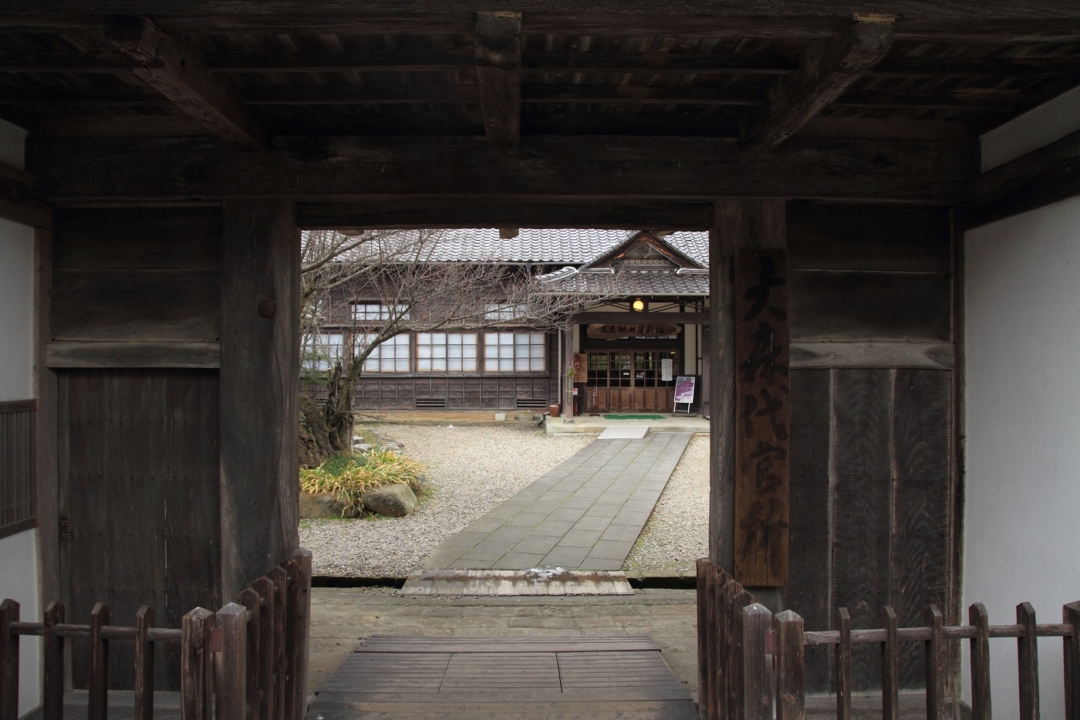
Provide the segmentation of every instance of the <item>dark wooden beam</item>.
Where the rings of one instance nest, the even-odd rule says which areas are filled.
[[[372,228],[414,228],[419,229],[497,227],[587,228],[636,230],[644,227],[657,227],[674,230],[707,230],[710,222],[711,202],[683,203],[654,201],[556,202],[537,200],[511,202],[501,199],[444,199],[436,196],[404,199],[360,200],[347,203],[300,203],[297,209],[299,226],[304,229],[331,229],[347,227]]]
[[[522,91],[521,80],[522,29],[520,12],[482,11],[477,14],[475,33],[475,58],[479,87],[481,112],[487,135],[494,148],[502,152],[516,152],[520,136]]]
[[[224,598],[236,597],[245,586],[274,567],[297,547],[299,382],[299,298],[300,244],[291,203],[278,199],[231,201],[224,204],[221,282],[220,403],[221,592]]]
[[[1055,142],[1037,149],[982,174],[974,182],[968,199],[956,208],[954,218],[959,227],[969,229],[1070,198],[1080,194],[1080,132],[1074,132]]]
[[[473,69],[475,62],[474,50],[467,48],[419,49],[406,48],[400,49],[363,51],[353,50],[317,51],[269,50],[247,51],[206,51],[202,56],[207,67],[216,72],[240,73],[281,72],[339,72],[343,71],[364,72],[408,71],[460,71]]]
[[[525,52],[523,58],[523,70],[534,72],[688,73],[730,75],[761,74],[769,75],[790,73],[798,69],[798,60],[797,56],[774,53],[747,54],[647,52],[640,53],[626,52],[552,51]]]
[[[0,90],[0,106],[14,105],[19,106],[52,105],[91,105],[168,106],[171,102],[154,89],[135,87],[108,87],[110,88],[53,86],[54,87],[5,87]]]
[[[810,120],[799,132],[797,137],[864,139],[897,139],[939,141],[963,141],[969,138],[967,125],[961,122],[929,121],[894,119],[885,120],[873,118],[853,117],[829,117],[819,116]]]
[[[132,342],[52,342],[47,345],[46,364],[48,368],[219,368],[220,346],[215,342]]]
[[[702,202],[714,197],[778,197],[833,198],[949,204],[960,198],[977,170],[977,144],[874,140],[861,141],[793,139],[771,153],[740,153],[737,141],[719,138],[522,137],[521,154],[507,157],[487,153],[485,137],[368,137],[278,137],[273,151],[257,153],[239,151],[211,138],[117,139],[34,139],[28,143],[28,167],[37,179],[35,190],[40,200],[59,202],[154,202],[199,199],[286,196],[302,201],[332,202],[362,198],[425,197],[555,201],[638,200],[650,198],[670,202]]]
[[[52,210],[49,206],[34,199],[33,190],[34,179],[23,171],[0,162],[0,218],[13,222],[36,228],[52,228]]]
[[[765,150],[773,148],[795,133],[867,73],[890,52],[894,41],[893,22],[857,21],[844,31],[838,40],[811,45],[802,55],[799,72],[779,79],[770,91],[768,104],[761,112],[749,114],[743,135],[743,146],[752,150]]]
[[[577,324],[585,324],[596,323],[600,324],[633,322],[642,323],[708,324],[709,319],[707,313],[690,313],[686,312],[674,313],[652,312],[585,312],[571,316],[570,321]]]
[[[265,146],[264,138],[249,117],[234,86],[221,78],[212,78],[201,63],[198,50],[187,46],[186,41],[174,39],[165,33],[147,17],[133,16],[110,16],[105,19],[103,29],[106,40],[126,56],[154,67],[137,67],[133,72],[151,87],[173,102],[177,108],[209,128],[216,134],[244,148],[257,149]]]

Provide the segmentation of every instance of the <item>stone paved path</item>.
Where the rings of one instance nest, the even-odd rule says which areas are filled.
[[[440,545],[424,560],[425,569],[525,569],[545,567],[588,570],[620,570],[690,439],[691,433],[656,433],[639,440],[597,440]]]

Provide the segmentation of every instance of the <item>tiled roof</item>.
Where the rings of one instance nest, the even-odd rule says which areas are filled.
[[[709,294],[709,279],[707,274],[698,272],[685,274],[680,274],[670,270],[624,270],[613,274],[605,273],[578,272],[575,268],[570,267],[536,278],[545,285],[544,289],[554,294],[579,293],[594,295],[639,295],[704,296]]]
[[[527,229],[520,229],[516,237],[508,239],[499,238],[499,229],[486,228],[482,229],[453,229],[441,231],[437,243],[433,245],[430,260],[444,262],[491,262],[565,264],[570,265],[583,264],[625,242],[633,233],[625,230]]]
[[[583,265],[615,249],[638,231],[616,230],[551,229],[520,229],[516,238],[500,239],[498,228],[458,229],[440,230],[437,242],[432,245],[430,260],[440,262],[482,262],[537,263],[563,265]],[[708,267],[708,235],[703,232],[678,232],[661,239],[703,266]]]

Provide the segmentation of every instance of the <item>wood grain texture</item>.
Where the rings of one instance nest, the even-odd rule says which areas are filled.
[[[58,469],[58,418],[56,373],[45,367],[46,348],[51,336],[51,301],[53,230],[37,229],[35,233],[34,250],[35,277],[34,282],[35,307],[34,326],[34,372],[35,392],[38,403],[35,431],[37,441],[35,445],[37,486],[37,508],[41,530],[39,534],[42,596],[46,598],[62,598],[61,580]]]
[[[891,465],[892,380],[890,370],[833,370],[833,405],[834,409],[832,529],[833,545],[831,592],[834,607],[849,607],[853,628],[877,626],[880,609],[889,603],[889,585]],[[880,657],[872,648],[863,645],[852,648],[852,690],[857,691],[878,687],[880,676]]]
[[[970,642],[971,711],[973,720],[990,720],[992,716],[992,695],[990,679],[989,622],[987,611],[981,603],[974,603],[969,608],[969,624],[976,628],[977,634]]]
[[[218,368],[220,363],[220,344],[216,342],[53,342],[46,347],[45,365],[50,368]]]
[[[94,601],[108,601],[116,618],[132,618],[143,604],[164,608],[161,625],[177,627],[184,608],[220,605],[218,511],[218,381],[214,371],[154,370],[70,370],[60,373],[61,514],[69,521],[70,540],[64,540],[65,580],[75,622],[83,622]],[[110,654],[110,672],[114,687],[133,687],[133,645],[119,642]],[[160,689],[175,689],[179,658],[174,647],[166,646],[156,665],[155,685]],[[73,666],[75,687],[85,684],[85,647],[73,644]]]
[[[736,447],[735,452],[735,579],[745,586],[784,586],[788,579],[789,492],[790,476],[790,399],[787,270],[786,250],[741,251],[736,255],[735,278]]]
[[[804,369],[842,367],[951,369],[956,365],[954,345],[949,343],[887,342],[807,342],[793,343],[790,347],[791,367]]]
[[[923,626],[927,605],[944,607],[948,596],[949,572],[949,533],[950,517],[948,501],[951,451],[950,400],[950,373],[918,370],[896,370],[894,379],[893,434],[892,525],[894,529],[890,551],[891,565],[889,594],[898,614],[901,627]],[[901,654],[901,681],[904,687],[918,687],[923,676],[923,659],[916,646],[906,645]]]
[[[835,41],[811,45],[801,54],[799,70],[781,79],[770,88],[769,102],[761,112],[749,115],[743,133],[744,146],[752,150],[769,150],[797,132],[889,54],[895,38],[893,22],[864,22],[856,21],[842,32]]]
[[[221,365],[221,586],[224,597],[235,597],[244,587],[285,559],[298,545],[298,487],[295,479],[298,467],[299,336],[299,240],[291,202],[272,200],[240,201],[225,203],[221,294],[222,320]],[[263,317],[259,309],[270,301],[276,308],[272,317]]]
[[[790,516],[790,570],[788,583],[783,592],[783,606],[799,614],[810,631],[832,628],[832,610],[830,606],[831,534],[829,511],[831,493],[829,467],[831,432],[831,373],[827,370],[796,370],[791,374],[791,434],[790,503],[795,510]],[[806,657],[805,680],[807,693],[824,693],[830,689],[832,657],[825,653],[809,653]]]
[[[42,200],[98,202],[274,197],[333,202],[361,197],[446,196],[598,200],[641,198],[709,202],[718,197],[783,197],[908,199],[921,204],[956,200],[977,171],[977,146],[967,143],[866,140],[851,141],[793,138],[768,154],[739,153],[736,141],[717,138],[624,137],[612,138],[541,136],[523,137],[519,153],[511,157],[490,153],[486,137],[376,137],[279,137],[272,152],[241,152],[214,140],[190,138],[112,139],[41,138],[27,143],[27,166],[38,176],[37,191]]]
[[[734,545],[735,433],[734,260],[730,235],[739,231],[735,203],[722,201],[717,203],[714,225],[710,231],[710,286],[713,290],[710,299],[710,330],[708,338],[706,367],[711,371],[708,383],[710,423],[710,485],[709,558],[720,568],[730,572],[734,569]]]
[[[950,341],[950,275],[935,273],[909,273],[791,270],[790,278],[791,339],[797,342],[821,341],[892,340],[919,341]]]
[[[481,112],[489,141],[496,150],[504,152],[516,151],[520,139],[522,90],[521,83],[522,23],[521,12],[499,11],[482,11],[477,14],[476,28],[474,36],[476,68]]]

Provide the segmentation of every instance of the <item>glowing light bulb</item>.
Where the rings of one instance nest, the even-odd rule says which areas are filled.
[[[635,311],[641,311],[644,309],[645,305],[644,301],[640,299],[634,299],[632,306]]]

